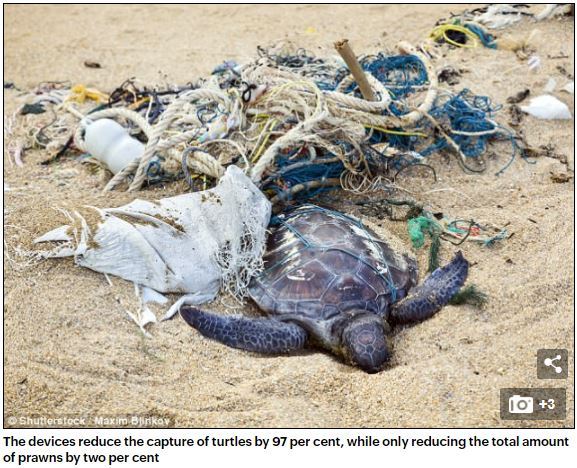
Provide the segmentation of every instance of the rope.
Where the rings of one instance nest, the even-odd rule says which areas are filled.
[[[144,133],[148,140],[143,154],[140,158],[133,161],[110,180],[104,190],[109,191],[114,189],[135,173],[134,179],[130,185],[129,191],[139,190],[147,176],[147,171],[151,161],[157,152],[166,151],[185,142],[189,141],[198,134],[198,129],[190,130],[161,141],[161,138],[179,115],[184,105],[196,100],[213,100],[226,105],[230,104],[228,98],[224,93],[207,89],[198,89],[183,94],[169,105],[156,125],[152,126],[138,112],[125,108],[113,108],[97,111],[84,116],[74,135],[74,141],[76,146],[83,151],[86,151],[83,135],[85,127],[91,122],[103,118],[123,118],[131,122]],[[210,156],[203,152],[203,156],[198,156],[199,161],[195,167],[204,169],[211,177],[219,178],[224,172],[224,168]],[[67,110],[71,111],[71,107],[67,106]]]
[[[428,55],[404,41],[398,45],[400,56],[379,54],[358,58],[376,101],[361,99],[355,79],[341,61],[315,57],[300,49],[295,53],[286,52],[286,48],[259,49],[260,58],[249,64],[218,67],[208,80],[179,89],[157,90],[139,89],[131,79],[109,94],[108,101],[87,113],[79,111],[66,96],[82,94],[61,90],[56,98],[51,88],[45,99],[53,99],[81,120],[75,131],[73,140],[78,148],[85,151],[84,132],[87,125],[100,118],[119,119],[145,138],[144,153],[120,171],[106,185],[105,190],[111,190],[128,181],[128,191],[140,190],[147,179],[151,183],[185,177],[188,182],[201,176],[210,183],[217,182],[227,165],[239,162],[250,177],[268,194],[278,200],[309,197],[331,187],[327,180],[340,180],[341,187],[359,193],[376,190],[398,190],[393,176],[414,165],[429,167],[422,159],[430,154],[447,148],[454,151],[462,168],[473,173],[484,170],[481,156],[489,139],[506,131],[492,120],[492,111],[488,98],[475,96],[465,90],[458,94],[440,93],[437,75]],[[89,90],[93,97],[100,96],[99,91]],[[476,165],[469,162],[470,157],[478,158]],[[44,102],[42,96],[36,96],[35,101]]]
[[[260,181],[262,175],[265,170],[272,162],[279,151],[307,140],[313,133],[315,126],[324,120],[328,115],[326,108],[325,101],[320,90],[311,83],[303,82],[294,83],[294,85],[309,87],[310,92],[314,94],[316,102],[312,115],[297,125],[275,141],[258,160],[251,170],[251,177],[253,181]]]
[[[430,38],[436,42],[443,40],[449,44],[461,48],[476,48],[480,43],[480,39],[475,33],[466,27],[455,24],[443,24],[433,29],[430,34]],[[460,33],[462,38],[471,39],[472,43],[462,42],[458,42],[450,37],[448,33],[456,33]]]
[[[422,61],[430,79],[430,86],[423,101],[417,109],[400,116],[382,114],[390,109],[391,98],[389,93],[377,79],[369,75],[369,81],[375,92],[381,99],[376,102],[370,102],[336,91],[322,91],[311,81],[296,80],[295,76],[286,71],[279,72],[268,67],[250,70],[250,79],[263,78],[269,84],[274,83],[274,77],[280,77],[283,83],[274,89],[266,100],[270,101],[290,89],[294,91],[290,96],[293,102],[298,102],[297,96],[307,98],[314,97],[314,112],[286,133],[269,146],[261,157],[259,152],[254,159],[258,159],[251,172],[251,176],[254,181],[260,181],[264,172],[273,162],[279,152],[296,144],[315,140],[314,131],[336,117],[335,125],[343,125],[345,121],[354,122],[369,127],[394,128],[412,126],[422,119],[422,114],[430,110],[437,94],[438,79],[432,65],[426,56],[407,43],[400,43],[399,48],[404,55],[413,55]],[[300,107],[306,112],[308,105],[300,103]],[[338,89],[343,89],[345,85],[341,85]],[[347,78],[346,84],[352,80]],[[288,81],[291,77],[295,81]]]
[[[199,172],[211,175],[213,177],[219,179],[224,173],[224,169],[211,154],[199,147],[188,147],[182,154],[181,166],[188,184],[193,189],[193,182],[189,171],[189,167]],[[195,157],[192,159],[188,159],[191,154]]]
[[[193,90],[183,94],[174,101],[162,114],[159,121],[153,128],[135,174],[134,179],[129,187],[128,191],[135,191],[140,189],[146,178],[146,170],[151,160],[154,156],[158,149],[158,145],[161,137],[171,124],[177,117],[179,112],[184,104],[200,99],[207,99],[217,101],[228,104],[228,100],[225,94],[217,91],[202,88],[197,90]]]

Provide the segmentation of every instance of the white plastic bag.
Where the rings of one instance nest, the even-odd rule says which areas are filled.
[[[549,120],[552,119],[571,119],[571,114],[569,109],[566,104],[565,104],[553,96],[549,95],[542,95],[531,99],[531,100],[528,106],[521,106],[521,110],[537,118]]]
[[[511,26],[521,20],[521,13],[510,4],[495,4],[489,6],[486,12],[476,17],[475,21],[485,25],[491,29],[499,29]]]
[[[213,189],[152,201],[136,200],[122,207],[101,209],[90,207],[73,212],[64,212],[70,221],[69,225],[59,227],[36,239],[35,242],[60,241],[59,245],[40,254],[44,258],[73,256],[76,264],[104,273],[112,274],[159,292],[168,292],[192,294],[203,302],[214,299],[221,286],[237,296],[243,296],[250,278],[262,268],[262,257],[265,247],[266,229],[270,220],[271,204],[262,193],[238,167],[230,165],[218,185]]]

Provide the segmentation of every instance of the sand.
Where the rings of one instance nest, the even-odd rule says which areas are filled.
[[[541,121],[525,116],[520,127],[531,146],[550,145],[553,151],[530,164],[518,158],[500,177],[494,175],[510,158],[507,144],[490,149],[489,170],[483,175],[465,175],[452,158],[433,157],[440,180],[435,184],[425,171],[403,176],[402,184],[439,212],[506,228],[514,236],[489,248],[468,242],[459,247],[472,263],[470,277],[491,299],[482,311],[469,306],[449,306],[423,324],[396,330],[393,338],[394,356],[389,368],[371,376],[313,349],[294,356],[264,357],[228,348],[204,338],[177,319],[152,328],[153,339],[144,339],[122,310],[137,307],[132,285],[115,278],[112,289],[101,274],[75,266],[71,260],[53,260],[18,269],[4,256],[4,417],[34,415],[52,417],[62,415],[112,416],[131,415],[166,417],[178,427],[573,427],[573,352],[568,380],[537,380],[536,355],[538,348],[574,348],[574,183],[553,181],[550,173],[573,174],[574,121]],[[185,83],[207,73],[224,59],[250,60],[257,47],[287,38],[315,53],[331,50],[333,41],[347,36],[359,54],[391,48],[401,39],[415,43],[424,39],[437,20],[464,6],[329,5],[269,6],[69,6],[7,5],[4,18],[5,79],[26,90],[46,80],[68,80],[110,90],[132,75],[146,82]],[[11,166],[4,157],[4,181],[17,190],[4,193],[4,235],[12,257],[14,246],[30,247],[30,240],[63,221],[50,207],[79,205],[118,206],[134,198],[125,192],[101,193],[102,180],[72,158],[51,166],[39,165],[47,153],[32,150],[24,155],[25,167]],[[454,90],[467,87],[504,105],[507,97],[528,87],[537,96],[551,76],[562,86],[568,80],[558,69],[574,73],[574,18],[560,18],[536,24],[525,21],[508,32],[524,38],[537,29],[533,42],[543,66],[533,73],[512,52],[486,49],[462,50],[443,48],[436,67],[449,64],[467,70]],[[506,422],[499,418],[499,389],[509,387],[559,387],[567,386],[568,414],[566,421]],[[364,217],[369,224],[386,226],[408,243],[405,223]],[[184,185],[174,184],[137,194],[148,199],[182,193]],[[5,113],[16,107],[16,91],[4,90]],[[458,248],[443,242],[442,260],[447,261]],[[573,96],[556,93],[574,112]],[[415,252],[423,271],[426,267],[426,251]],[[102,69],[85,68],[85,60],[101,62]],[[497,118],[507,124],[509,114],[504,108]]]

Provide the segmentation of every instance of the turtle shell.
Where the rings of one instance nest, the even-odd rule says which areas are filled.
[[[287,214],[278,216],[276,225],[267,242],[267,251],[264,258],[265,270],[250,283],[249,294],[262,310],[272,315],[296,315],[318,320],[325,320],[352,309],[363,310],[387,317],[390,304],[402,299],[417,280],[416,262],[405,255],[398,254],[385,242],[377,238],[376,234],[356,220],[337,212],[311,205],[304,205]]]

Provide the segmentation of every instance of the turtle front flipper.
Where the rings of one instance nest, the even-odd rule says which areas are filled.
[[[294,323],[282,322],[274,319],[252,318],[237,316],[223,316],[202,311],[193,307],[182,307],[180,313],[184,320],[203,335],[231,347],[261,353],[270,354],[283,353],[303,348],[307,339],[307,334],[305,330]]]
[[[437,268],[434,272],[425,279],[423,283],[412,289],[407,297],[393,305],[391,312],[391,322],[398,324],[404,324],[423,320],[429,318],[449,302],[453,295],[457,293],[464,283],[467,277],[469,264],[467,260],[463,257],[462,253],[458,252],[450,263],[441,268]]]

